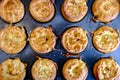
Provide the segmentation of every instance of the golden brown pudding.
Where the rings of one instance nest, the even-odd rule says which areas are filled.
[[[92,11],[94,16],[94,20],[96,21],[105,22],[103,23],[108,23],[113,20],[118,16],[119,12],[119,7],[120,9],[119,2],[118,0],[94,0],[94,2],[92,6]]]
[[[51,60],[50,59],[40,58],[33,64],[31,71],[32,75],[32,76],[34,80],[54,80],[56,76],[57,72],[57,64]]]
[[[5,21],[9,23],[15,23],[21,20],[23,17],[25,13],[25,11],[23,3],[22,4],[21,0],[0,0],[0,17]]]
[[[118,62],[116,62],[111,58],[103,58],[99,60],[95,63],[95,64],[93,68],[93,72],[96,79],[97,80],[120,80],[120,66],[116,63]]]
[[[66,51],[70,52],[71,53],[79,53],[83,51],[86,47],[88,43],[88,41],[87,32],[80,27],[72,27],[68,29],[63,33],[61,43],[62,41],[62,44]]]
[[[86,80],[86,79],[88,75],[88,69],[86,63],[80,59],[71,59],[69,60],[64,64],[62,72],[65,79],[68,80]]]
[[[54,16],[55,12],[55,8],[53,3],[52,0],[31,0],[29,8],[30,12],[32,16],[36,21],[43,22],[47,22],[51,20]]]
[[[61,9],[63,17],[67,20],[71,22],[77,22],[83,19],[87,13],[88,9],[87,4],[87,0],[64,0],[63,4],[62,5],[62,9]]]
[[[95,47],[95,48],[101,52],[102,52],[106,54],[113,51],[117,49],[119,45],[119,34],[116,30],[109,26],[101,26],[101,27],[97,29],[97,30],[93,32],[93,43]]]
[[[0,30],[0,48],[5,52],[11,54],[16,54],[23,50],[24,46],[25,47],[27,40],[27,39],[24,28],[22,27],[14,26],[10,25],[6,27],[4,27],[4,28]]]
[[[19,58],[14,58],[16,59],[8,59],[4,61],[0,64],[0,80],[24,80],[26,73],[26,64],[25,64],[22,62],[21,62]]]
[[[43,53],[43,54],[51,52],[53,49],[54,51],[54,49],[56,42],[56,37],[51,28],[49,27],[46,28],[41,26],[42,27],[38,27],[33,30],[30,35],[30,39],[29,43],[30,43],[32,49],[37,52],[39,53]]]

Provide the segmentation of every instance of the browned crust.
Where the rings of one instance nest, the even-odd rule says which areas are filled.
[[[13,66],[11,67],[9,65],[10,65],[10,62],[12,62],[13,65],[13,62],[15,63],[16,60],[20,60],[19,58],[15,58],[15,59],[7,59],[0,64],[0,80],[24,80],[25,77],[26,76],[26,71],[25,68],[26,68],[26,64],[23,63],[23,62],[20,61],[20,63],[24,65],[24,71],[19,71],[22,72],[21,74],[18,75],[18,74],[15,75],[12,75],[13,74],[9,75],[9,78],[7,74],[9,74],[8,72],[3,72],[7,69],[4,68],[8,67],[8,69],[13,68]],[[14,78],[11,78],[10,76],[12,76],[12,77],[14,76]],[[18,65],[17,65],[17,68],[18,68]],[[17,70],[17,73],[18,73],[18,70]],[[9,66],[9,67],[8,66]],[[19,67],[20,68],[20,67]],[[6,74],[6,75],[5,74]]]
[[[56,76],[58,67],[56,63],[53,61],[49,59],[45,58],[37,58],[39,59],[35,61],[31,69],[31,73],[34,80],[54,80]],[[52,65],[52,67],[53,73],[51,77],[47,78],[42,78],[40,75],[38,78],[37,73],[36,71],[35,73],[35,64],[39,63],[40,62],[41,62],[44,61]],[[50,66],[49,64],[48,67]],[[54,65],[54,66],[53,67],[53,65]]]
[[[46,28],[42,27],[38,27],[36,28],[31,32],[29,41],[31,48],[35,51],[39,53],[45,54],[51,52],[53,49],[54,51],[54,49],[56,42],[56,37],[51,28],[49,27]],[[41,37],[41,33],[42,34],[45,33],[46,35],[42,37],[38,38],[37,39],[37,35],[40,35]],[[38,43],[37,45],[35,42],[35,41]],[[39,45],[40,43],[40,47]],[[37,40],[34,40],[35,39]]]
[[[63,46],[66,51],[70,52],[70,53],[76,54],[81,52],[84,51],[87,46],[88,43],[87,31],[83,30],[81,27],[72,27],[66,30],[63,34],[62,36],[61,42]],[[85,40],[84,40],[85,42],[84,42],[84,45],[82,44],[81,43],[79,45],[82,45],[78,47],[81,47],[82,46],[82,48],[80,48],[79,50],[76,51],[74,50],[74,51],[71,51],[71,49],[69,49],[65,46],[65,43],[64,43],[64,38],[70,37],[68,36],[65,37],[65,34],[70,33],[71,31],[79,29],[79,30],[82,30],[81,32],[83,33],[79,35],[82,35],[84,33],[86,36],[84,36],[84,38]],[[83,38],[79,38],[79,40],[83,40]],[[75,40],[78,38],[74,39]],[[71,47],[72,45],[70,45]],[[73,33],[73,34],[75,34]],[[77,32],[77,31],[76,31]],[[79,31],[80,32],[80,31]],[[83,47],[84,46],[84,47]]]
[[[120,0],[119,1],[119,13],[120,11]]]
[[[96,79],[97,80],[98,80],[97,71],[98,62],[94,64],[93,71],[94,76]]]
[[[119,7],[119,1],[117,0],[95,0],[92,6],[92,11],[94,16],[94,20],[97,21],[101,22],[108,23],[113,20],[118,16],[119,12],[120,5]]]
[[[85,64],[84,67],[84,69],[83,67],[81,71],[80,69],[81,73],[79,75],[79,77],[71,77],[73,76],[69,73],[71,72],[68,72],[68,69],[71,70],[71,68],[75,65],[79,66],[83,66],[81,65],[80,65],[79,60],[80,59],[69,59],[71,60],[67,60],[63,67],[62,71],[63,75],[66,80],[86,80],[86,79],[88,75],[88,69],[86,64],[84,63],[86,62],[82,62]],[[77,64],[78,64],[79,65],[77,65]]]
[[[95,63],[93,68],[93,72],[94,76],[96,79],[97,80],[99,80],[98,74],[97,70],[98,72],[98,66],[99,66],[101,62],[108,61],[108,60],[111,61],[117,62],[115,61],[114,60],[114,59],[110,57],[111,58],[102,58]],[[119,80],[120,78],[120,69],[118,73],[116,76],[115,80]],[[112,67],[113,67],[113,66],[112,65]],[[120,68],[120,67],[119,66],[119,68]]]
[[[74,16],[69,14],[71,13],[68,13],[66,8],[68,3],[70,3],[68,2],[73,0],[64,0],[63,4],[62,5],[61,10],[63,17],[67,20],[71,22],[77,22],[83,19],[87,13],[88,9],[87,5],[84,6],[83,5],[80,7],[81,11],[79,14],[80,15]],[[87,4],[87,0],[82,0],[84,4],[85,2]],[[79,4],[81,3],[77,3],[75,4]]]
[[[0,3],[0,17],[5,21],[9,23],[14,23],[18,22],[23,18],[25,11],[23,3],[22,4],[21,0],[1,0]]]
[[[26,39],[26,35],[23,27],[20,28],[20,27],[10,25],[6,27],[1,30],[0,31],[0,46],[1,50],[2,50],[7,53],[12,54],[16,54],[23,50],[24,46],[25,47],[27,40]]]
[[[44,3],[43,4],[44,6],[43,6],[41,8],[39,7],[39,9],[38,10],[42,9],[42,10],[46,10],[44,9],[44,6],[50,6],[48,8],[45,9],[49,9],[50,12],[46,15],[43,16],[43,13],[45,13],[43,11],[40,13],[38,11],[35,10],[36,6],[37,5],[41,3],[42,0],[31,0],[30,5],[29,5],[29,11],[30,11],[31,15],[36,21],[39,21],[39,22],[47,22],[50,21],[54,17],[54,14],[55,14],[55,8],[53,2],[51,0],[45,0],[45,1],[43,1]],[[46,3],[45,1],[47,1]],[[42,9],[43,8],[43,9]],[[46,13],[46,12],[45,12]],[[42,15],[42,16],[41,16]]]
[[[119,42],[119,34],[116,29],[115,31],[112,27],[108,26],[102,26],[99,28],[95,31],[94,30],[93,37],[93,43],[96,49],[101,52],[106,54],[116,50],[118,48],[120,40]],[[113,36],[113,33],[117,34],[117,36],[115,40],[117,41],[113,43],[112,41],[112,46],[110,46],[106,49],[102,47],[102,49],[98,43],[97,44],[96,38],[97,40],[96,36],[100,36],[102,37],[102,36],[104,33],[104,31],[110,31],[108,32],[112,33]],[[107,45],[103,44],[106,46],[109,46]],[[109,50],[109,48],[110,48],[110,49]],[[100,37],[99,37],[99,38],[100,38]]]
[[[120,0],[119,1],[119,13],[120,11]]]

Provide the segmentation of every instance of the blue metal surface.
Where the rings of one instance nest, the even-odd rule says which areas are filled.
[[[64,0],[57,0],[55,1],[56,13],[54,19],[47,23],[41,23],[37,22],[31,17],[28,9],[30,0],[22,0],[23,4],[24,3],[26,11],[24,18],[19,22],[14,24],[16,25],[20,25],[25,26],[28,35],[35,27],[43,25],[42,26],[52,25],[53,29],[57,36],[58,37],[56,46],[56,50],[53,51],[48,54],[42,55],[37,53],[32,50],[28,42],[24,50],[18,54],[14,55],[11,55],[7,54],[0,50],[0,63],[6,59],[8,58],[12,58],[17,57],[21,58],[22,61],[28,64],[27,68],[27,72],[25,80],[33,80],[31,76],[31,68],[34,62],[37,58],[34,57],[34,54],[38,55],[42,57],[48,58],[53,60],[57,63],[59,68],[58,71],[57,76],[55,80],[64,80],[62,73],[62,68],[64,64],[67,59],[66,57],[61,54],[61,51],[64,55],[66,52],[63,48],[60,42],[60,38],[62,33],[68,28],[71,26],[80,26],[84,29],[88,31],[88,35],[89,41],[87,48],[82,52],[80,54],[82,58],[86,63],[88,67],[89,71],[89,73],[87,79],[88,80],[95,80],[94,75],[93,77],[92,69],[95,62],[102,57],[107,57],[112,56],[118,63],[120,66],[120,45],[117,50],[106,55],[97,51],[92,44],[92,36],[91,38],[90,33],[92,30],[96,30],[99,27],[106,24],[102,23],[96,23],[92,21],[91,21],[93,14],[92,16],[91,7],[94,0],[88,0],[88,5],[89,9],[87,14],[83,20],[79,22],[75,23],[71,23],[65,20],[64,19],[61,14],[61,5],[63,1]],[[117,18],[107,25],[111,26],[116,29],[120,30],[120,14]],[[5,26],[9,24],[5,22],[1,19],[0,20],[0,29],[1,29]]]

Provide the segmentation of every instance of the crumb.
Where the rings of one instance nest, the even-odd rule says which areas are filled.
[[[57,55],[54,54],[53,56],[55,57]]]
[[[60,52],[61,55],[64,53]]]
[[[90,36],[94,36],[94,31],[91,31]]]
[[[93,47],[94,46],[90,46],[91,50]]]
[[[96,57],[95,53],[93,56]]]

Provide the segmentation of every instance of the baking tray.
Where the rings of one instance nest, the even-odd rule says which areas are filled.
[[[61,5],[64,0],[56,0],[55,3],[56,13],[54,17],[50,22],[46,23],[41,23],[34,20],[31,16],[29,12],[29,6],[30,0],[22,0],[23,3],[25,7],[25,13],[26,11],[24,18],[19,22],[14,24],[14,25],[21,26],[25,26],[27,34],[28,34],[36,27],[41,26],[45,26],[52,25],[53,30],[58,38],[57,37],[57,42],[55,48],[56,50],[53,51],[48,54],[44,54],[44,55],[34,52],[31,48],[29,44],[29,41],[23,51],[18,54],[14,55],[10,55],[5,53],[1,50],[0,51],[0,63],[8,58],[13,58],[17,57],[21,58],[22,61],[28,64],[27,68],[27,73],[25,79],[26,80],[33,80],[31,74],[31,68],[33,64],[37,58],[33,55],[38,55],[38,56],[51,59],[57,63],[59,68],[55,80],[64,80],[62,73],[62,68],[64,64],[68,58],[67,58],[62,54],[66,54],[67,53],[63,48],[60,42],[60,38],[62,34],[65,30],[71,26],[80,26],[88,32],[88,37],[89,41],[87,47],[84,51],[80,53],[81,58],[85,61],[87,65],[89,70],[89,74],[88,75],[87,80],[95,80],[94,75],[93,77],[92,69],[95,62],[102,57],[107,57],[112,56],[118,63],[120,66],[120,45],[116,51],[112,52],[109,54],[104,54],[97,51],[94,47],[92,43],[92,37],[90,36],[90,32],[97,29],[99,27],[107,24],[101,23],[97,23],[91,20],[93,16],[91,11],[91,7],[94,0],[88,0],[88,2],[87,4],[89,8],[88,12],[84,19],[82,21],[75,23],[71,23],[65,20],[64,19],[61,14]],[[116,29],[120,30],[120,14],[117,18],[108,24],[107,25],[111,26]],[[5,26],[9,25],[9,24],[5,22],[1,19],[0,20],[0,29],[1,29]]]

